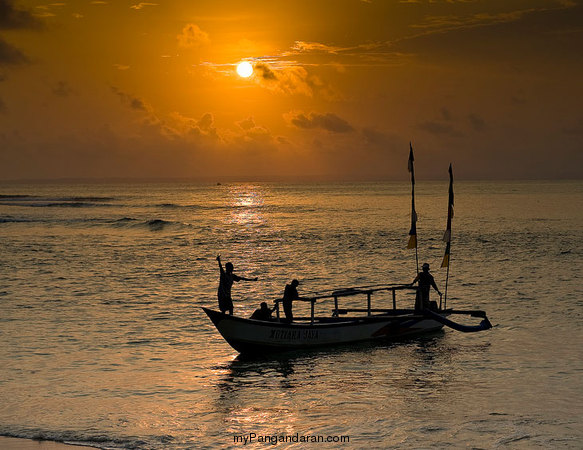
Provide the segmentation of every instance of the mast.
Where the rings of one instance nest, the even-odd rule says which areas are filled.
[[[411,174],[411,218],[411,227],[409,233],[410,238],[409,239],[407,247],[408,249],[415,248],[416,274],[419,274],[418,254],[417,237],[416,225],[417,217],[415,209],[415,199],[414,190],[415,186],[414,167],[414,158],[413,154],[412,145],[410,141],[410,151],[408,163],[408,170]]]
[[[449,184],[448,207],[448,216],[447,221],[446,230],[444,234],[443,239],[446,243],[446,247],[441,267],[447,267],[447,268],[444,297],[444,309],[446,309],[448,283],[450,267],[451,234],[451,225],[454,212],[454,204],[453,181],[453,177],[452,166],[450,162],[448,173],[449,172],[450,183]]]

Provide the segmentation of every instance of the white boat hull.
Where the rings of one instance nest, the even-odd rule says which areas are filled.
[[[203,308],[222,336],[233,348],[241,353],[261,353],[276,352],[336,345],[367,341],[401,338],[440,330],[444,325],[439,322],[421,315],[409,314],[394,316],[387,315],[367,316],[359,318],[348,318],[328,319],[324,322],[314,323],[289,323],[274,321],[267,322],[238,317]]]

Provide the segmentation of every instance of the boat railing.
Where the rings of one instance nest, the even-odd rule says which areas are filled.
[[[346,314],[350,312],[366,312],[367,316],[371,316],[374,312],[397,312],[397,307],[396,292],[402,290],[418,291],[418,287],[410,284],[393,284],[393,285],[366,287],[354,287],[338,289],[330,292],[300,298],[293,301],[299,301],[310,302],[310,323],[313,324],[315,319],[315,305],[318,300],[330,299],[334,299],[334,307],[332,316],[337,318],[341,314]],[[339,298],[353,296],[358,295],[367,295],[367,306],[366,310],[355,308],[339,308]],[[392,293],[392,309],[386,309],[372,308],[372,294],[380,291],[388,291]],[[283,302],[283,299],[275,299],[276,308],[275,308],[277,320],[281,320],[280,315],[280,309],[279,305]]]

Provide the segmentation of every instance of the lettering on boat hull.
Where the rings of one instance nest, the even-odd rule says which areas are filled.
[[[319,338],[319,330],[298,330],[276,329],[271,329],[269,337],[270,340],[311,340]]]

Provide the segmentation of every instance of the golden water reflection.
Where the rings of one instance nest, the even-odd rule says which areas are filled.
[[[247,227],[257,227],[265,224],[266,220],[261,211],[265,203],[264,195],[265,193],[263,188],[259,186],[250,184],[252,185],[238,185],[232,186],[229,190],[229,201],[230,217],[229,222]]]
[[[239,434],[249,432],[269,434],[278,433],[309,433],[342,432],[357,423],[372,433],[378,432],[373,424],[361,417],[371,403],[377,403],[377,410],[383,417],[382,422],[406,420],[406,415],[415,413],[421,403],[434,407],[450,393],[457,377],[449,368],[452,350],[440,332],[432,337],[400,343],[388,343],[384,345],[357,345],[344,348],[268,358],[249,358],[239,357],[219,367],[215,406],[232,432]],[[336,384],[336,396],[330,396],[330,378]],[[333,415],[337,424],[331,428],[327,423]]]

